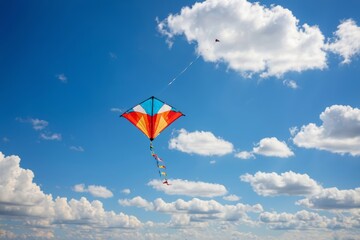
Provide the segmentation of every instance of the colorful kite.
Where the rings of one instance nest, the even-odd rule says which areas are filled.
[[[120,116],[125,118],[138,128],[141,131],[150,139],[150,150],[151,154],[156,161],[157,166],[159,170],[160,177],[163,179],[163,183],[169,185],[167,178],[167,173],[163,170],[167,168],[166,167],[162,159],[154,152],[154,148],[152,142],[161,132],[181,116],[185,115],[171,106],[156,98],[153,96],[144,101],[125,112]]]

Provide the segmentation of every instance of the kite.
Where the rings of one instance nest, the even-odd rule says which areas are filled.
[[[173,107],[160,100],[153,96],[152,96],[132,108],[128,110],[120,116],[125,118],[129,121],[148,137],[150,141],[150,152],[152,156],[156,161],[157,168],[159,169],[159,175],[163,180],[163,184],[170,185],[167,178],[167,174],[165,171],[166,167],[162,159],[155,153],[154,148],[152,142],[162,131],[179,118],[185,115]]]

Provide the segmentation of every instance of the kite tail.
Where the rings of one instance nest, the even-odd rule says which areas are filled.
[[[155,153],[154,148],[151,140],[150,142],[150,150],[151,154],[156,161],[156,163],[159,173],[160,177],[162,180],[163,184],[170,185],[168,182],[166,170],[166,167],[163,160]]]

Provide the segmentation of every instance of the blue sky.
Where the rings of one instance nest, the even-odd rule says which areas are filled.
[[[359,239],[360,213],[360,113],[359,82],[360,22],[358,1],[254,1],[238,0],[176,1],[157,0],[153,1],[1,1],[0,6],[0,77],[0,239],[160,239]],[[137,129],[118,115],[150,96],[155,96],[186,114],[159,135],[154,142],[155,150],[166,162],[170,186],[162,185],[149,150],[149,140]]]

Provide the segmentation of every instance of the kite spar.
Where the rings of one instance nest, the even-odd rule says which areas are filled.
[[[163,181],[163,183],[169,185],[167,178],[166,167],[163,160],[155,153],[152,141],[166,128],[176,120],[182,116],[184,116],[184,114],[162,101],[152,96],[130,109],[125,112],[120,116],[125,118],[129,121],[148,137],[150,141],[150,150],[151,154],[156,161],[157,168],[158,168],[160,177]]]

